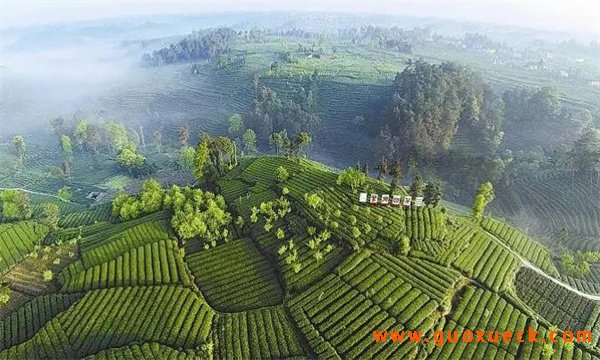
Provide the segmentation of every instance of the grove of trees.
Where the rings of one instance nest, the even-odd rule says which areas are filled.
[[[219,28],[206,33],[198,32],[193,33],[177,43],[173,43],[168,46],[143,56],[143,62],[148,65],[156,66],[184,62],[215,58],[222,53],[227,52],[238,35],[235,31],[229,28]]]

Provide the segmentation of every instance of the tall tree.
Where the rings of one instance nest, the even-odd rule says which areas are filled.
[[[490,202],[494,200],[495,196],[494,193],[493,186],[490,182],[486,182],[480,186],[475,196],[473,207],[473,216],[478,219],[482,218],[484,213],[485,209]]]
[[[425,204],[430,205],[436,207],[441,200],[443,195],[441,186],[439,182],[428,182],[425,187],[424,194],[424,200]]]
[[[245,130],[244,120],[240,114],[234,114],[229,118],[229,122],[228,133],[234,140],[236,139],[240,139]]]
[[[195,152],[194,161],[194,174],[195,178],[199,181],[203,179],[208,165],[210,161],[209,147],[210,137],[205,133],[200,140]]]
[[[143,184],[139,195],[140,207],[142,211],[146,214],[154,213],[162,208],[163,202],[163,190],[160,183],[155,179],[147,179]]]
[[[56,230],[59,226],[60,216],[60,209],[58,205],[50,203],[45,203],[42,208],[42,222],[46,225],[52,230]]]
[[[576,168],[581,171],[595,171],[600,165],[600,129],[590,128],[583,132],[579,138],[575,142],[571,151],[571,155],[572,161]]]
[[[274,147],[276,151],[276,155],[279,156],[281,152],[285,149],[286,144],[290,142],[286,130],[282,130],[284,131],[277,132],[273,132],[270,137],[270,144]]]
[[[72,161],[71,160],[73,156],[73,151],[71,139],[68,135],[62,135],[61,138],[61,148],[66,159],[70,161]]]
[[[75,143],[81,148],[83,148],[87,143],[89,135],[88,133],[89,129],[89,125],[86,119],[84,118],[80,118],[76,123],[73,132]]]
[[[18,159],[18,163],[20,167],[23,165],[26,146],[25,140],[23,136],[19,135],[17,135],[13,137],[12,141],[15,148]]]
[[[181,149],[177,158],[177,163],[182,170],[187,171],[192,170],[194,166],[195,153],[195,149],[191,146],[187,146],[187,147]]]
[[[83,144],[95,155],[99,154],[99,149],[103,141],[103,129],[98,125],[90,125],[86,129],[86,134]]]
[[[296,139],[297,155],[299,155],[303,150],[306,146],[312,142],[312,138],[310,134],[309,133],[305,131],[300,131],[302,132],[299,132]]]
[[[130,144],[129,140],[127,128],[121,124],[114,121],[110,121],[106,126],[106,130],[108,134],[110,143],[110,148],[114,153],[118,153]]]
[[[421,176],[417,175],[418,176],[415,176],[412,183],[410,187],[410,193],[413,198],[418,197],[422,195],[425,187],[425,185]]]
[[[244,147],[244,150],[248,153],[252,153],[256,152],[256,146],[257,140],[255,132],[251,129],[247,129],[244,133],[242,139]]]
[[[365,175],[369,176],[369,166],[367,161],[366,160],[363,166],[362,170]]]
[[[384,122],[385,128],[389,133],[385,134],[386,142],[397,151],[415,152],[420,155],[428,157],[441,150],[448,149],[456,131],[459,118],[465,100],[463,95],[468,93],[468,80],[472,76],[464,67],[449,63],[438,64],[431,64],[421,61],[417,61],[410,65],[397,75],[394,84],[394,93]]]
[[[116,158],[119,164],[128,171],[130,175],[137,176],[143,175],[144,169],[147,164],[147,159],[137,151],[137,148],[134,143],[131,143],[125,147],[118,153]]]
[[[382,180],[388,173],[388,165],[387,160],[385,157],[381,157],[377,165],[378,174],[377,178],[378,180]]]
[[[393,163],[391,168],[391,172],[392,178],[390,186],[392,194],[401,184],[402,180],[402,169],[400,161],[401,160],[395,159]]]

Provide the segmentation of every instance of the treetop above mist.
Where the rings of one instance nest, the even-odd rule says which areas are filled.
[[[235,31],[229,28],[221,28],[207,32],[194,32],[177,43],[173,43],[168,46],[143,55],[143,64],[156,66],[198,60],[215,58],[220,54],[229,50],[232,42],[236,38],[237,34]]]

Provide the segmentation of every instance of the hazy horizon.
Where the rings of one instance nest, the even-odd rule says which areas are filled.
[[[0,2],[0,29],[31,27],[49,24],[80,22],[142,16],[175,15],[197,15],[228,12],[308,12],[347,13],[363,15],[370,14],[382,14],[394,16],[429,17],[452,20],[477,22],[570,33],[584,36],[588,38],[600,38],[600,3],[591,1],[421,1],[334,1],[237,1],[181,1],[175,2],[153,1],[128,1],[120,2],[95,0],[82,2],[64,1],[8,1]]]

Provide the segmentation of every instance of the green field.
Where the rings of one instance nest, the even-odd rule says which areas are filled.
[[[487,217],[480,221],[437,207],[410,209],[358,205],[356,191],[336,183],[337,174],[313,160],[272,157],[248,157],[215,183],[234,217],[240,215],[245,223],[228,226],[233,238],[206,248],[195,239],[182,243],[171,228],[169,209],[127,221],[111,217],[106,206],[63,215],[59,223],[64,227],[49,233],[46,246],[57,254],[45,258],[66,257],[54,268],[55,276],[48,284],[29,291],[23,301],[18,298],[19,279],[16,275],[5,279],[15,295],[9,308],[1,317],[0,358],[209,358],[423,358],[492,358],[515,359],[528,355],[535,359],[544,349],[537,344],[523,343],[474,344],[448,343],[441,347],[408,342],[381,344],[374,342],[372,330],[420,330],[428,337],[436,330],[455,331],[487,329],[517,331],[530,325],[546,335],[551,329],[600,331],[600,305],[522,266],[521,257],[552,277],[564,279],[551,252],[542,244],[497,219]],[[552,346],[558,359],[592,359],[600,355],[597,343],[569,347],[560,342]],[[49,231],[33,221],[3,225],[6,241],[14,242],[22,232],[37,235],[38,243]],[[34,247],[16,246],[9,253],[17,271]],[[388,185],[369,178],[363,190],[385,192]],[[399,254],[393,244],[403,235],[410,243],[409,253]],[[274,180],[278,167],[286,168],[290,176],[282,182]],[[323,200],[318,206],[309,205],[306,194],[315,194]],[[55,251],[68,244],[74,257]],[[254,211],[260,215],[252,222]]]

